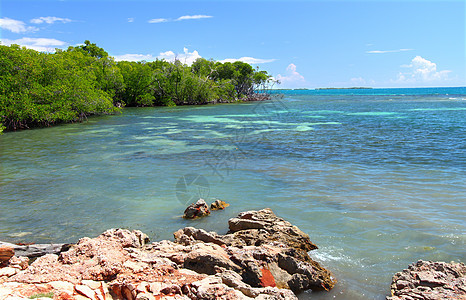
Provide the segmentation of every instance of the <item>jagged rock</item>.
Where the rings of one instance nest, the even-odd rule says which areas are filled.
[[[200,242],[209,243],[213,243],[219,245],[224,245],[223,236],[219,235],[214,232],[208,232],[202,229],[197,229],[193,227],[187,227],[178,230],[174,234],[175,242],[187,245],[198,243]]]
[[[231,205],[221,200],[218,199],[211,203],[210,209],[213,211],[218,210],[222,210]]]
[[[85,285],[77,285],[74,287],[76,291],[77,292],[82,295],[90,299],[95,299],[96,293],[89,287]]]
[[[271,209],[266,208],[258,211],[249,211],[240,213],[238,217],[230,219],[228,222],[230,231],[228,232],[235,236],[235,238],[243,240],[248,245],[254,245],[258,246],[265,243],[269,243],[272,241],[282,242],[290,247],[307,251],[317,249],[317,246],[311,242],[309,236],[303,232],[297,227],[285,220],[276,216]]]
[[[26,298],[31,296],[33,292],[53,292],[55,299],[77,300],[92,299],[100,300],[109,299],[151,300],[156,299],[297,299],[290,289],[297,292],[306,289],[330,289],[335,282],[330,273],[309,257],[305,249],[311,244],[304,234],[287,222],[275,216],[271,210],[264,210],[239,215],[235,224],[243,229],[224,235],[190,227],[178,230],[174,235],[176,242],[164,241],[147,244],[147,236],[141,232],[122,229],[110,229],[95,238],[82,238],[66,252],[41,256],[27,267],[27,260],[12,257],[9,262],[14,264],[15,275],[0,277],[0,290],[12,297]],[[268,236],[274,237],[270,242],[265,241]]]
[[[2,246],[1,248],[0,246],[0,267],[2,264],[6,264],[15,254],[13,247],[6,246]]]
[[[192,204],[188,206],[184,212],[183,218],[189,219],[193,219],[200,218],[206,216],[210,214],[210,212],[209,208],[207,204],[204,199],[199,199],[197,202]]]
[[[5,277],[10,277],[18,273],[18,269],[17,268],[7,267],[3,267],[5,268],[0,268],[0,277],[7,276]]]
[[[462,263],[450,263],[426,261],[419,260],[417,263],[409,265],[409,268],[395,274],[392,279],[391,290],[391,296],[386,299],[388,300],[426,299],[432,300],[449,299],[466,299],[466,265]]]
[[[200,243],[192,246],[191,250],[185,259],[183,266],[188,269],[201,273],[205,274],[212,275],[216,273],[216,267],[221,267],[225,268],[229,270],[240,271],[240,267],[234,263],[226,252],[223,248],[215,244],[207,244]]]
[[[22,270],[26,269],[29,265],[29,259],[28,257],[18,256],[20,257],[14,256],[10,259],[9,264],[9,266],[15,268]]]
[[[309,236],[290,223],[278,217],[269,209],[265,209],[258,211],[250,211],[239,214],[237,218],[229,219],[230,232],[224,236],[216,233],[190,227],[183,228],[174,233],[175,241],[184,245],[194,245],[200,243],[213,243],[226,248],[232,261],[241,268],[240,273],[246,283],[254,287],[276,285],[281,288],[290,288],[296,292],[308,289],[319,290],[330,290],[336,282],[331,273],[309,257],[307,251],[317,248],[310,240]],[[302,274],[293,279],[292,274]],[[197,264],[210,265],[207,261]],[[207,274],[213,274],[211,266]]]

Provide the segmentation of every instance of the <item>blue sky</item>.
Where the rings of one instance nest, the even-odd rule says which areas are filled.
[[[165,58],[171,61],[175,57],[189,64],[198,57],[223,61],[243,60],[267,71],[282,82],[281,88],[347,87],[356,86],[389,87],[466,86],[466,65],[465,32],[466,6],[465,1],[342,1],[221,1],[170,1],[36,0],[0,0],[0,38],[3,45],[14,43],[41,51],[51,51],[55,48],[64,48],[80,44],[86,39],[98,44],[118,60],[128,60]]]

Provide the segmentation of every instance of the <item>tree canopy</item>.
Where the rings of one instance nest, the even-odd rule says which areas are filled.
[[[264,71],[260,71],[243,62],[225,63],[199,58],[190,66],[183,64],[179,61],[171,62],[163,60],[135,62],[123,61],[117,62],[102,48],[86,40],[83,45],[69,47],[66,51],[57,49],[55,53],[43,53],[16,45],[6,46],[0,45],[0,133],[3,129],[12,130],[21,129],[37,126],[49,126],[58,123],[80,121],[91,115],[117,113],[122,106],[167,106],[218,103],[253,100],[258,89],[263,89],[274,80]]]

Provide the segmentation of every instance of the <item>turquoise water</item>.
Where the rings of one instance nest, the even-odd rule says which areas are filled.
[[[285,97],[266,102],[193,107],[124,109],[121,115],[93,118],[84,123],[9,133],[0,136],[0,240],[16,242],[74,242],[82,236],[95,236],[112,227],[138,228],[149,234],[153,240],[172,238],[172,233],[183,226],[195,226],[224,233],[227,229],[227,219],[244,210],[270,207],[280,216],[299,226],[320,248],[310,254],[334,273],[340,283],[329,293],[303,293],[301,299],[382,299],[388,294],[391,275],[419,259],[466,262],[465,246],[466,216],[466,88],[444,88],[440,89],[383,89],[361,90],[284,91]],[[232,204],[229,208],[203,219],[189,222],[180,218],[187,202],[199,196],[210,199],[219,198]]]

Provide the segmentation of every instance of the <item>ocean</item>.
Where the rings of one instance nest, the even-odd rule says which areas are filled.
[[[418,260],[466,261],[466,87],[454,88],[311,90],[276,90],[274,100],[264,102],[180,107],[126,108],[119,115],[89,118],[88,122],[6,133],[0,137],[0,240],[12,242],[75,242],[83,236],[94,237],[111,227],[139,229],[148,234],[152,240],[171,239],[174,231],[187,225],[224,233],[228,230],[227,220],[242,211],[268,207],[307,233],[320,249],[309,252],[312,257],[333,272],[339,283],[331,292],[302,293],[299,299],[383,299],[388,294],[392,275]],[[201,220],[189,221],[181,218],[184,208],[201,196],[210,202],[218,198],[232,205]]]

